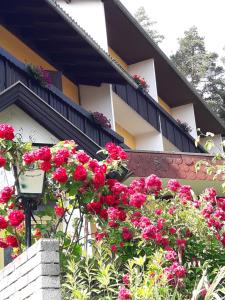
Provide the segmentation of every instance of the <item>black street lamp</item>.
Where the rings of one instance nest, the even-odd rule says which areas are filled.
[[[43,170],[29,168],[31,169],[27,170],[23,173],[19,174],[19,170],[15,170],[18,176],[17,184],[18,198],[22,200],[23,208],[24,206],[25,220],[25,235],[26,245],[28,249],[31,245],[31,226],[32,210],[36,210],[38,204],[42,197],[44,190],[45,172],[41,171]]]

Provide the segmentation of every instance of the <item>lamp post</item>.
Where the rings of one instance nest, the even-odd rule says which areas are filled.
[[[45,174],[42,170],[34,169],[31,168],[20,175],[17,168],[15,171],[17,175],[18,174],[19,174],[17,182],[18,198],[22,200],[23,208],[24,206],[25,220],[25,234],[26,246],[28,249],[31,245],[31,226],[32,210],[38,209],[37,208],[38,203],[41,199],[43,194],[44,188]]]

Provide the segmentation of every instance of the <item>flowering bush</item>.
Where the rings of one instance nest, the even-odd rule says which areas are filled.
[[[97,229],[95,233],[96,242],[102,245],[107,253],[111,253],[112,260],[116,257],[120,257],[120,265],[119,269],[122,274],[113,284],[121,286],[116,291],[112,299],[152,299],[137,296],[141,289],[143,294],[148,296],[147,287],[153,279],[154,283],[165,285],[165,280],[170,291],[175,287],[188,299],[197,279],[202,275],[202,270],[207,268],[209,281],[212,281],[218,268],[224,265],[225,229],[225,199],[217,197],[215,189],[207,188],[200,196],[196,196],[192,190],[191,186],[183,185],[172,178],[164,188],[161,180],[155,175],[133,180],[129,185],[125,185],[110,176],[113,172],[121,172],[121,167],[125,165],[127,156],[123,149],[109,142],[101,153],[106,157],[101,161],[95,160],[82,150],[78,150],[74,141],[63,141],[52,147],[43,147],[37,150],[32,150],[30,144],[24,144],[18,139],[13,140],[14,132],[10,125],[2,124],[0,128],[0,152],[2,164],[1,168],[9,170],[14,166],[19,164],[21,173],[32,166],[46,172],[47,186],[43,201],[46,205],[44,209],[37,212],[38,222],[33,227],[33,241],[41,237],[52,237],[59,238],[62,270],[66,271],[68,257],[76,259],[81,257],[81,245],[92,240],[93,233],[83,230],[88,221],[96,225]],[[23,205],[19,200],[15,186],[3,188],[0,194],[0,227],[1,231],[0,248],[13,248],[13,258],[24,249],[24,218]],[[126,276],[125,269],[134,258],[139,259],[144,258],[141,282],[134,284],[133,275]],[[160,263],[148,267],[156,253],[160,253]],[[132,273],[132,267],[128,273]]]
[[[140,87],[148,92],[149,87],[145,79],[139,75],[135,74],[134,76],[133,74],[133,78],[135,81]]]
[[[110,120],[106,119],[108,118],[103,114],[99,112],[93,112],[92,115],[94,122],[99,125],[103,127],[110,128],[111,128],[111,125]]]
[[[29,72],[33,77],[33,78],[39,82],[41,86],[45,87],[49,87],[52,83],[52,79],[51,78],[50,73],[41,66],[35,66],[31,64],[29,64],[28,63],[27,68]]]

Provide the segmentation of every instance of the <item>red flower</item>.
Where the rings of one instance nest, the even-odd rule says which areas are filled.
[[[0,229],[6,229],[8,227],[8,223],[3,216],[0,216]]]
[[[0,138],[2,139],[9,140],[13,140],[14,136],[14,130],[12,126],[8,124],[0,124]]]
[[[35,236],[33,237],[40,238],[42,235],[41,230],[38,228],[37,227],[34,231],[33,235]]]
[[[185,248],[186,246],[187,241],[183,239],[177,239],[176,242],[176,244],[182,248]]]
[[[61,166],[62,164],[67,162],[70,155],[69,150],[67,149],[59,149],[53,158],[53,161],[57,167]]]
[[[163,210],[158,208],[156,209],[155,210],[155,214],[157,215],[161,215],[163,211],[161,211]]]
[[[117,250],[117,247],[114,243],[111,247],[111,251],[114,252]]]
[[[45,146],[46,147],[43,147],[35,151],[34,150],[34,155],[36,160],[40,160],[47,161],[51,160],[51,151],[49,147]]]
[[[17,227],[19,225],[24,221],[25,217],[23,212],[19,210],[14,210],[16,211],[12,211],[9,215],[9,217],[8,215],[10,225],[13,226]]]
[[[55,206],[54,209],[56,216],[61,217],[65,214],[65,212],[64,208],[59,206]]]
[[[81,181],[82,181],[86,180],[87,176],[87,172],[85,168],[81,165],[77,166],[73,174],[73,176],[74,180]]]
[[[90,155],[89,157],[85,152],[81,151],[79,153],[78,152],[76,157],[79,162],[83,164],[87,163],[90,159]]]
[[[35,157],[33,152],[28,152],[24,154],[23,157],[23,161],[24,161],[26,165],[32,164],[35,160]]]
[[[12,235],[10,235],[6,237],[6,242],[9,247],[13,247],[14,248],[18,247],[18,242],[16,237]]]
[[[102,204],[99,202],[93,202],[95,201],[88,203],[87,206],[86,205],[88,211],[93,214],[100,214],[102,208]]]
[[[104,186],[105,182],[105,177],[104,173],[100,172],[96,172],[94,175],[93,182],[94,187],[97,189],[103,186]]]
[[[170,261],[175,261],[177,258],[177,253],[173,250],[169,251],[168,251],[165,256],[166,259]]]
[[[7,161],[6,160],[3,156],[0,155],[0,168],[3,167],[5,167]]]
[[[119,242],[121,243],[119,244],[121,248],[124,248],[124,243],[123,242]]]
[[[48,161],[43,161],[42,164],[41,162],[39,166],[42,171],[47,172],[51,169],[51,163]]]
[[[2,189],[0,193],[0,203],[5,203],[9,201],[12,196],[14,192],[14,188],[12,187],[6,187]]]
[[[103,231],[102,233],[96,232],[95,235],[96,241],[101,241],[106,235]]]
[[[68,177],[66,169],[62,167],[60,167],[56,169],[53,173],[53,179],[59,182],[60,183],[66,183],[68,179]]]
[[[176,229],[173,227],[172,226],[169,230],[170,234],[175,234],[176,233]]]

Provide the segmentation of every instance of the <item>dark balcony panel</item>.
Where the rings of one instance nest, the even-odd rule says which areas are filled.
[[[140,93],[137,94],[138,104],[138,113],[147,121],[149,121],[148,114],[148,109],[147,102],[144,96]]]
[[[175,142],[175,146],[179,149],[183,149],[182,138],[182,133],[176,128],[174,128]]]
[[[86,119],[85,122],[85,128],[84,133],[88,136],[99,145],[100,144],[100,140],[99,131],[100,128],[96,127],[94,123],[89,120]]]
[[[125,85],[115,84],[113,84],[113,91],[121,98],[127,103],[128,102],[127,98],[127,94],[126,87]]]
[[[182,137],[183,151],[184,152],[190,152],[189,142],[188,138],[184,135]]]
[[[157,109],[150,103],[148,101],[147,105],[148,119],[148,120],[151,125],[156,129],[159,131],[160,130],[159,121],[159,117]]]
[[[5,89],[6,85],[6,80],[5,73],[6,75],[5,70],[5,64],[3,60],[0,60],[0,75],[1,73],[0,80],[0,91],[3,91]]]
[[[176,141],[174,131],[174,127],[172,123],[171,123],[168,119],[166,123],[167,127],[167,136],[169,137],[167,137],[170,142],[175,145],[176,145]]]
[[[129,105],[136,111],[138,111],[138,103],[137,94],[133,92],[133,87],[132,87],[129,85],[126,86],[127,94],[127,101],[128,105]]]

